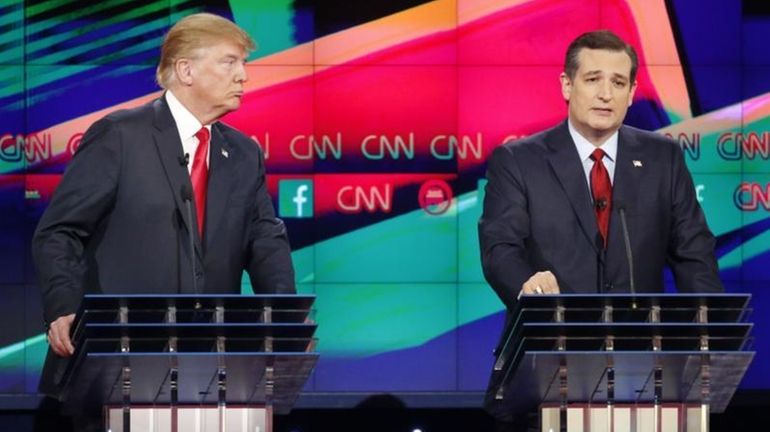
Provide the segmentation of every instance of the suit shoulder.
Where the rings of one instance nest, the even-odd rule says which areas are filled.
[[[678,143],[671,138],[658,132],[644,130],[629,126],[623,125],[620,131],[629,138],[646,146],[653,145],[658,146],[659,149],[671,150],[675,148],[679,149]]]
[[[247,154],[262,157],[263,153],[262,150],[256,141],[237,129],[219,120],[216,124],[216,126],[229,145],[236,147]]]
[[[496,151],[519,155],[530,154],[543,154],[547,151],[546,142],[548,141],[559,126],[558,126],[544,130],[535,134],[517,139],[507,141],[497,148]]]
[[[153,101],[137,107],[127,109],[123,109],[111,112],[100,120],[119,125],[125,124],[129,125],[139,123],[146,125],[147,123],[152,121],[154,109],[153,110],[153,105],[157,101]]]
[[[680,167],[686,164],[683,151],[677,142],[669,137],[657,132],[646,131],[628,126],[622,126],[621,131],[622,135],[621,140],[629,145],[637,155],[650,159],[663,166]]]

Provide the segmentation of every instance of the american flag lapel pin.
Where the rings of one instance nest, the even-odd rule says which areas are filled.
[[[639,160],[633,160],[632,162],[634,167],[642,167],[643,165],[641,161]]]

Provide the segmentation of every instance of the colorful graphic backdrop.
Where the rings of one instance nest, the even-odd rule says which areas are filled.
[[[770,133],[770,49],[763,41],[770,28],[769,8],[727,0],[478,0],[323,2],[281,0],[212,2],[165,0],[83,2],[6,0],[0,4],[0,315],[0,394],[34,395],[46,347],[42,329],[39,293],[29,255],[30,237],[82,135],[91,123],[112,110],[140,105],[160,95],[153,76],[162,37],[173,22],[190,13],[207,11],[231,18],[252,34],[260,48],[249,58],[247,91],[242,108],[223,119],[252,137],[267,155],[269,188],[277,210],[289,227],[300,292],[316,293],[320,362],[305,391],[310,395],[397,393],[418,404],[433,405],[454,399],[473,405],[481,399],[464,397],[483,391],[492,359],[491,350],[502,325],[502,306],[481,275],[476,227],[483,197],[485,159],[496,146],[554,125],[567,115],[557,82],[568,43],[581,32],[608,27],[636,46],[640,59],[639,86],[627,123],[666,134],[679,141],[694,177],[699,198],[718,241],[719,265],[729,291],[753,293],[756,359],[741,387],[748,389],[770,389],[770,373],[762,365],[770,361],[770,320],[764,311],[770,304]]]

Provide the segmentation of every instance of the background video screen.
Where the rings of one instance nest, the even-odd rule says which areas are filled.
[[[609,28],[634,45],[640,57],[638,88],[626,124],[666,134],[679,142],[695,181],[699,201],[718,240],[717,256],[727,291],[752,294],[756,357],[742,384],[742,389],[770,389],[770,315],[763,312],[770,304],[770,75],[770,9],[755,2],[664,0],[512,0],[366,1],[119,1],[86,2],[9,0],[0,5],[0,314],[0,394],[35,394],[46,349],[39,292],[29,252],[32,232],[88,126],[111,111],[138,106],[161,96],[154,77],[162,37],[174,22],[186,15],[206,10],[232,19],[250,33],[259,45],[248,61],[249,80],[241,109],[222,119],[252,137],[266,154],[269,188],[277,213],[288,224],[299,292],[316,294],[320,361],[304,391],[312,393],[348,392],[447,395],[484,391],[492,362],[491,351],[503,326],[503,305],[484,281],[480,266],[477,230],[484,190],[485,160],[497,145],[553,126],[567,117],[558,81],[568,43],[584,31]],[[251,292],[247,277],[242,292]]]

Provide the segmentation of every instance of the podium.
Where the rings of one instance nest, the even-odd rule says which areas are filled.
[[[505,340],[496,358],[493,371],[493,381],[498,384],[494,398],[509,413],[522,415],[539,409],[541,430],[579,432],[661,432],[708,432],[710,412],[722,413],[727,406],[753,358],[749,302],[750,294],[563,294],[521,296],[505,331]]]
[[[147,431],[272,431],[272,413],[288,413],[317,362],[314,334],[316,327],[311,309],[315,297],[310,295],[86,295],[75,320],[73,334],[75,353],[71,358],[62,379],[63,386],[62,401],[68,408],[103,407],[105,415],[105,429],[112,432]]]

